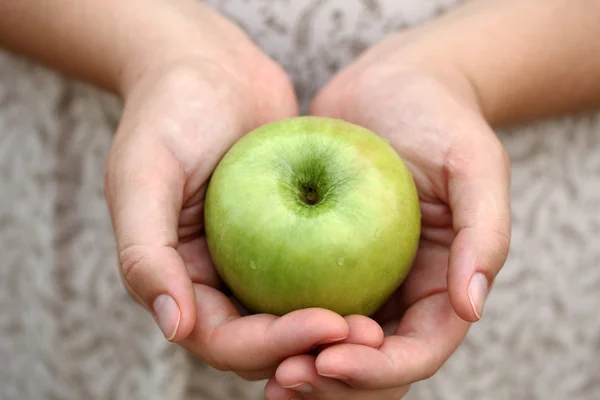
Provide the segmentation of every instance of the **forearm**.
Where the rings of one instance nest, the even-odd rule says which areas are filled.
[[[475,89],[483,113],[491,123],[499,124],[520,122],[534,118],[588,109],[600,106],[600,1],[578,0],[473,0],[438,20],[408,33],[405,38],[406,50],[402,56],[438,69],[448,66],[464,75]]]
[[[170,59],[176,59],[188,51],[210,51],[197,40],[195,50],[191,46],[185,47],[185,43],[192,43],[194,38],[200,38],[203,22],[211,12],[206,5],[193,0],[104,0],[100,1],[80,0],[56,0],[50,1],[28,0],[0,0],[0,46],[47,65],[69,75],[86,80],[110,90],[122,93],[148,68]]]

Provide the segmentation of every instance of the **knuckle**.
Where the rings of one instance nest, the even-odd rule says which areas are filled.
[[[507,232],[503,230],[498,229],[494,231],[500,250],[501,249],[506,252],[509,247],[511,242],[511,238],[510,231]]]
[[[142,267],[145,256],[143,247],[138,245],[131,245],[125,247],[119,251],[119,262],[121,266],[123,279],[131,286],[135,287],[136,278],[139,276],[139,272]]]
[[[492,255],[494,264],[502,265],[508,257],[511,241],[510,233],[508,233],[502,230],[494,230],[493,235],[495,243],[495,250]]]
[[[224,360],[209,355],[206,359],[205,361],[212,367],[217,370],[223,372],[228,372],[233,371]]]
[[[218,371],[227,372],[235,370],[226,359],[219,343],[222,343],[222,338],[219,338],[220,330],[217,328],[209,335],[205,337],[204,346],[205,362],[211,366]]]
[[[447,358],[440,350],[437,346],[424,339],[423,339],[422,343],[423,347],[423,354],[427,354],[427,355],[424,361],[421,376],[422,380],[427,380],[434,376],[440,369],[446,360]]]

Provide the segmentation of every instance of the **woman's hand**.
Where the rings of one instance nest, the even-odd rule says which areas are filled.
[[[219,160],[237,139],[257,126],[279,119],[296,115],[297,106],[292,87],[284,72],[253,45],[237,27],[199,2],[202,11],[193,17],[201,32],[178,45],[182,51],[170,50],[168,58],[162,59],[158,51],[135,73],[123,74],[131,79],[124,86],[125,110],[109,156],[106,172],[106,196],[115,229],[122,279],[129,293],[152,314],[167,339],[181,344],[191,352],[218,369],[234,371],[247,379],[269,378],[282,359],[309,351],[315,346],[343,339],[348,335],[348,325],[342,317],[330,311],[312,309],[299,311],[280,318],[264,315],[241,317],[239,311],[224,293],[210,259],[203,233],[203,202],[207,181]]]
[[[509,161],[501,144],[480,113],[476,96],[469,82],[454,70],[436,71],[418,63],[406,64],[398,51],[405,39],[395,36],[374,47],[354,64],[342,72],[317,96],[312,107],[312,114],[343,119],[369,128],[388,140],[412,171],[420,196],[422,215],[422,236],[417,257],[409,277],[393,297],[374,317],[384,328],[386,338],[375,346],[353,343],[353,329],[347,341],[327,347],[316,356],[300,355],[288,359],[281,364],[267,386],[266,393],[269,400],[288,400],[294,396],[309,400],[361,399],[397,400],[407,392],[410,384],[432,376],[456,349],[465,336],[470,324],[481,318],[490,286],[505,261],[509,247],[510,227],[509,196]]]

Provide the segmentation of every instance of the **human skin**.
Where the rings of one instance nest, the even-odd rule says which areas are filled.
[[[463,4],[439,19],[414,29],[392,35],[368,50],[355,62],[343,70],[318,94],[311,108],[311,114],[345,119],[371,129],[386,138],[406,161],[414,175],[420,196],[423,216],[423,231],[420,248],[412,273],[397,293],[375,318],[386,329],[386,337],[374,349],[347,341],[328,347],[317,355],[297,355],[283,362],[265,389],[268,400],[287,400],[293,397],[308,400],[397,400],[407,393],[411,384],[434,375],[461,343],[470,325],[481,318],[485,300],[495,277],[504,264],[510,241],[509,160],[491,127],[503,126],[532,120],[536,118],[592,109],[600,105],[600,46],[595,38],[600,37],[600,2],[557,0],[475,0]]]
[[[219,283],[206,251],[201,223],[193,217],[201,214],[204,185],[218,159],[244,133],[267,122],[298,114],[292,87],[284,72],[256,48],[239,29],[203,4],[192,0],[107,0],[103,2],[0,0],[0,45],[75,77],[116,92],[126,101],[123,117],[107,162],[106,193],[116,235],[123,281],[131,296],[152,313],[168,339],[177,342],[217,368],[231,370],[248,379],[271,377],[265,391],[270,400],[302,396],[306,399],[396,399],[405,394],[410,384],[433,375],[460,344],[470,325],[481,317],[489,288],[505,260],[510,238],[509,162],[490,126],[597,107],[600,90],[600,54],[593,39],[600,36],[600,3],[583,0],[476,0],[424,26],[390,36],[337,75],[318,95],[311,110],[312,114],[344,118],[385,136],[410,166],[419,188],[424,219],[422,244],[413,272],[400,291],[374,319],[350,317],[344,319],[325,310],[304,310],[279,318],[263,315],[243,317],[219,289]],[[316,344],[334,341],[316,356],[307,353]],[[247,65],[242,74],[236,66]]]
[[[317,345],[344,339],[357,319],[346,319],[325,309],[305,309],[278,318],[270,315],[242,316],[224,293],[208,254],[201,221],[205,185],[217,162],[238,138],[255,127],[297,114],[298,110],[292,87],[284,71],[257,48],[238,27],[202,3],[191,0],[108,0],[100,2],[61,0],[46,2],[20,0],[0,2],[0,45],[68,74],[113,91],[124,99],[124,111],[107,161],[105,193],[114,228],[123,282],[130,295],[153,315],[166,338],[181,345],[216,368],[233,371],[248,379],[269,378],[282,360],[293,355],[306,353]],[[381,330],[374,321],[362,321],[364,335]]]

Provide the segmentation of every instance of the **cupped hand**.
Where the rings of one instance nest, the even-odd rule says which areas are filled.
[[[234,371],[249,379],[270,378],[281,359],[304,353],[316,346],[346,338],[349,326],[341,316],[325,310],[313,309],[299,311],[280,318],[267,315],[242,316],[224,292],[210,259],[203,233],[203,201],[207,182],[218,161],[237,139],[257,126],[282,118],[295,116],[298,106],[290,83],[284,72],[256,48],[236,27],[206,7],[199,23],[204,34],[178,57],[151,63],[140,70],[134,83],[126,86],[124,113],[109,155],[106,172],[106,195],[116,236],[122,280],[130,295],[151,313],[167,339],[180,344],[216,368]]]
[[[386,139],[405,161],[412,172],[419,192],[422,215],[422,235],[418,252],[413,268],[404,284],[373,318],[382,325],[386,334],[381,343],[370,345],[353,340],[355,332],[352,326],[347,341],[329,346],[317,355],[300,355],[284,360],[267,386],[266,395],[271,400],[288,400],[292,398],[311,400],[359,399],[397,400],[407,393],[411,383],[431,377],[455,351],[465,336],[471,323],[481,319],[486,298],[495,277],[505,262],[510,242],[509,162],[503,147],[480,113],[475,92],[468,80],[457,71],[438,69],[421,62],[407,63],[398,50],[403,44],[401,37],[391,37],[369,51],[354,64],[344,70],[323,89],[314,101],[311,112],[316,115],[340,118],[369,128]]]

